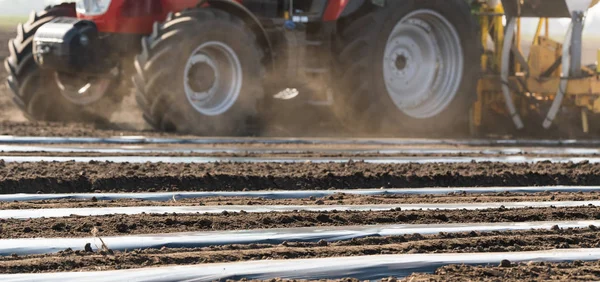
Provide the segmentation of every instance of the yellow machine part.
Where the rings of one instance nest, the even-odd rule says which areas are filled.
[[[501,53],[504,34],[503,17],[504,11],[502,5],[499,4],[495,7],[488,7],[485,3],[481,6],[480,14],[491,14],[495,16],[480,16],[481,38],[481,43],[483,46],[484,54],[482,54],[481,63],[482,71],[484,74],[488,72],[499,68],[501,61]],[[480,80],[478,86],[477,99],[472,108],[471,117],[472,125],[477,128],[481,126],[484,108],[489,108],[489,99],[487,99],[490,93],[485,93],[489,87],[486,87],[486,80]],[[495,50],[492,54],[488,54],[487,50]],[[487,46],[491,44],[489,38],[492,35],[491,42],[493,46]],[[494,33],[490,34],[493,29]]]
[[[527,66],[521,66],[515,61],[514,73],[509,79],[508,83],[517,91],[532,99],[548,101],[552,101],[558,90],[562,78],[560,77],[561,69],[560,61],[562,54],[562,44],[549,38],[549,20],[541,17],[527,59]],[[496,7],[488,7],[483,3],[480,12],[481,41],[486,51],[482,57],[482,66],[483,78],[479,81],[478,92],[478,99],[473,108],[471,117],[474,125],[479,127],[482,123],[482,116],[485,111],[494,111],[500,113],[505,113],[501,103],[503,99],[501,90],[502,84],[499,77],[502,49],[504,37],[504,11],[501,4]],[[582,129],[587,132],[587,111],[600,114],[600,64],[595,70],[583,68],[584,72],[589,76],[569,80],[565,93],[566,99],[572,101],[572,105],[580,107],[582,112]],[[520,21],[518,21],[515,45],[520,51],[521,28]],[[525,116],[527,111],[534,110],[523,106],[520,113]],[[524,99],[522,95],[513,95],[515,100]],[[594,0],[591,6],[597,5],[600,0]],[[600,48],[597,55],[600,63]],[[490,46],[490,36],[494,46]],[[520,73],[523,68],[528,73]],[[491,54],[489,50],[494,50]]]
[[[561,56],[562,52],[562,44],[555,41],[549,38],[544,36],[540,36],[537,40],[536,45],[531,46],[529,57],[529,75],[534,77],[538,77],[542,76],[545,71],[550,69]],[[560,68],[556,68],[549,76],[554,77],[560,76]]]

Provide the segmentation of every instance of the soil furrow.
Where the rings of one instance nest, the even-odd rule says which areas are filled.
[[[520,222],[539,221],[584,220],[600,219],[600,207],[587,206],[585,207],[552,208],[496,209],[468,211],[464,210],[430,211],[401,211],[395,210],[379,212],[343,212],[339,211],[325,212],[238,213],[224,212],[220,214],[148,214],[126,215],[90,216],[75,216],[63,218],[39,218],[23,220],[11,219],[1,219],[2,228],[0,238],[70,237],[88,237],[95,228],[100,236],[200,231],[235,230],[324,226],[338,226],[384,224],[426,224],[449,223],[490,222]]]
[[[425,235],[416,234],[412,235],[355,239],[349,241],[308,243],[285,242],[278,245],[261,244],[241,245],[232,245],[187,249],[159,249],[136,250],[120,252],[107,249],[99,252],[73,251],[69,249],[55,254],[5,257],[0,258],[0,273],[25,273],[67,271],[103,270],[163,266],[167,265],[213,263],[271,259],[289,259],[371,255],[382,254],[452,253],[535,251],[559,248],[590,248],[600,246],[600,233],[594,225],[584,229],[566,229],[538,230],[511,232],[478,232]]]
[[[7,163],[0,163],[0,194],[25,193],[55,193],[123,191],[132,192],[147,191],[231,191],[280,189],[284,190],[341,189],[384,187],[390,188],[500,186],[571,185],[600,185],[600,164],[578,163],[557,164],[546,162],[530,164],[478,163],[454,164],[372,164],[360,162],[314,164],[310,163],[281,164],[265,163],[252,164],[246,163],[175,164],[157,163],[146,163],[142,164],[98,162],[82,163],[69,162]]]
[[[537,262],[521,263],[515,264],[508,261],[503,261],[504,263],[498,266],[481,266],[453,265],[442,267],[436,270],[434,274],[416,274],[401,280],[392,279],[386,281],[405,281],[418,282],[427,281],[431,282],[440,281],[507,281],[511,282],[524,281],[596,281],[600,280],[600,261],[592,261],[586,262],[580,261],[559,263]]]

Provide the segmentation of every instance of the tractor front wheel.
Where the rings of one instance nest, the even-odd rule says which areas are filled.
[[[115,68],[111,74],[101,78],[85,77],[75,74],[67,74],[54,71],[41,69],[34,60],[33,53],[33,38],[37,30],[43,25],[58,17],[76,17],[74,4],[63,4],[56,6],[50,7],[41,13],[33,13],[27,23],[18,25],[17,37],[9,42],[10,55],[5,62],[5,67],[9,74],[7,82],[14,95],[13,100],[30,120],[69,122],[85,122],[101,124],[107,124],[112,114],[118,107],[125,95],[129,93],[129,85],[121,82],[124,75],[119,67]]]
[[[241,19],[219,10],[208,8],[190,9],[170,16],[164,24],[155,24],[153,34],[142,40],[143,52],[136,59],[137,74],[134,79],[137,90],[137,101],[144,113],[145,119],[158,130],[203,135],[231,136],[253,134],[250,129],[256,120],[259,100],[263,94],[262,80],[263,72],[262,62],[263,53],[252,31],[247,28]]]

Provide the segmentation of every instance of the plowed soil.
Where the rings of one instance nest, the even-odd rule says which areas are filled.
[[[174,164],[82,163],[69,162],[65,163],[0,163],[0,189],[3,193],[36,192],[177,191],[330,189],[335,188],[486,186],[577,185],[597,185],[600,181],[600,165],[585,163],[554,164],[550,163],[522,164],[506,164],[496,163],[383,165],[354,162],[339,164],[248,164],[224,163],[202,164]],[[308,243],[288,242],[278,245],[259,244],[218,246],[189,249],[161,249],[112,251],[109,246],[98,252],[66,250],[56,254],[0,257],[0,273],[23,273],[103,270],[256,260],[310,258],[385,254],[500,252],[546,250],[560,248],[600,248],[600,233],[596,226],[583,229],[561,229],[506,232],[415,235],[356,239],[347,241]],[[0,219],[0,239],[19,238],[96,237],[199,231],[386,224],[424,224],[545,221],[556,220],[600,220],[600,207],[582,206],[565,208],[538,208],[437,211],[413,211],[393,210],[377,212],[317,212],[186,214],[151,214],[29,219],[25,220]],[[594,200],[600,193],[546,193],[500,193],[481,195],[454,193],[445,195],[399,196],[362,196],[338,194],[322,198],[275,200],[252,198],[211,198],[178,200],[163,202],[131,200],[102,201],[94,200],[62,200],[0,203],[2,209],[77,207],[102,207],[156,205],[227,205],[236,204],[255,205],[298,204],[324,205],[347,204],[485,202]],[[600,268],[596,262],[563,264],[514,264],[505,262],[503,267],[483,267],[451,266],[441,268],[433,274],[415,274],[406,281],[492,280],[595,279]]]
[[[600,235],[595,226],[583,229],[567,229],[539,230],[512,232],[493,232],[487,233],[477,232],[429,235],[414,235],[355,239],[347,241],[310,243],[286,242],[278,245],[262,244],[218,246],[188,249],[157,249],[122,251],[105,250],[98,252],[75,251],[68,250],[55,254],[4,257],[0,258],[0,273],[16,273],[105,270],[112,269],[124,269],[172,265],[229,262],[272,259],[290,259],[391,254],[440,253],[493,252],[535,251],[557,248],[587,248],[600,246]],[[455,271],[454,276],[461,272]]]
[[[315,164],[311,163],[278,164],[270,163],[232,163],[186,164],[147,163],[141,164],[91,162],[87,163],[66,162],[62,163],[0,163],[0,194],[29,193],[104,192],[113,191],[210,191],[227,190],[231,191],[254,190],[345,189],[365,188],[444,187],[561,185],[600,185],[600,164],[578,163],[555,164],[551,163],[519,164],[489,163],[445,164],[371,164],[360,162]]]
[[[89,237],[95,227],[101,236],[160,233],[226,230],[235,230],[302,227],[319,226],[336,226],[386,224],[428,224],[482,222],[518,222],[541,221],[570,220],[589,220],[600,219],[600,207],[588,206],[580,207],[555,208],[495,209],[470,211],[466,210],[450,210],[444,211],[426,210],[404,211],[400,210],[359,212],[352,211],[312,212],[274,212],[268,213],[224,212],[220,214],[140,214],[134,215],[76,216],[61,218],[34,218],[25,220],[11,219],[0,219],[2,227],[0,238],[68,237]]]
[[[600,280],[600,261],[594,261],[590,262],[577,261],[569,263],[550,263],[544,262],[514,263],[506,262],[505,266],[481,266],[453,265],[439,268],[434,274],[416,274],[399,281],[411,281],[415,282],[430,281],[430,282],[437,281],[596,281]]]

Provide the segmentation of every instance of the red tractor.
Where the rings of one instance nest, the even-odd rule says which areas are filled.
[[[416,132],[446,132],[467,127],[470,107],[475,99],[482,51],[477,19],[471,13],[471,2],[463,0],[204,0],[80,0],[47,8],[44,12],[33,14],[27,23],[19,26],[17,37],[9,43],[11,54],[5,63],[9,75],[8,83],[14,94],[14,101],[30,118],[36,120],[106,122],[133,86],[136,90],[136,98],[146,120],[157,130],[208,135],[245,135],[278,100],[300,100],[306,104],[330,108],[341,122],[349,128],[366,132],[395,132],[410,130]]]

